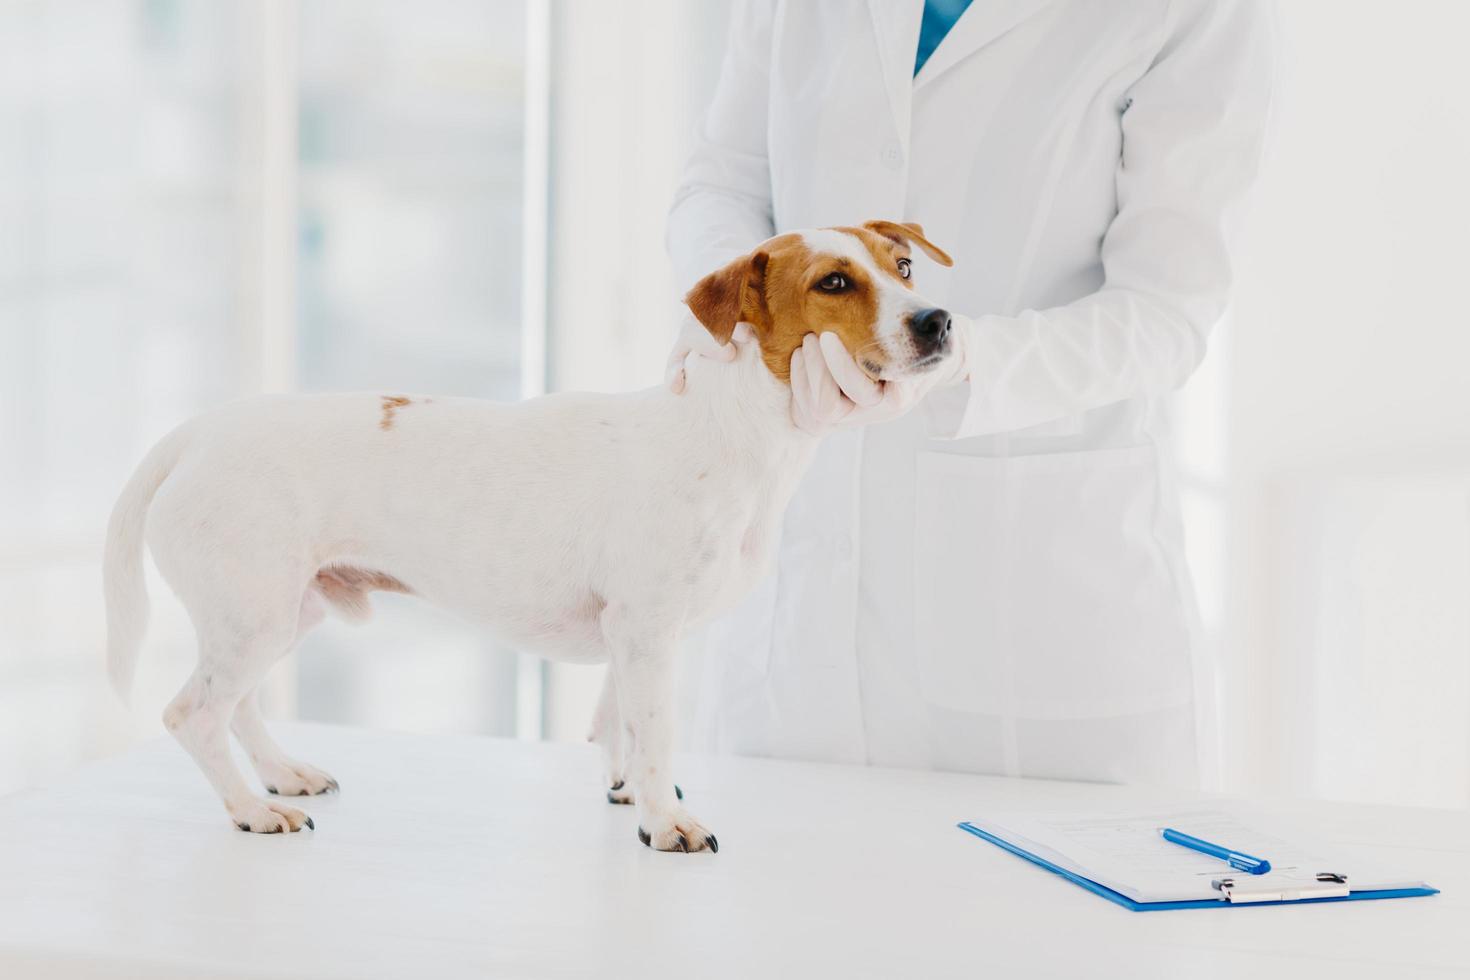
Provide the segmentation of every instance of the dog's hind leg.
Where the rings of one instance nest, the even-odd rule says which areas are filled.
[[[256,833],[292,832],[314,826],[305,812],[282,803],[257,797],[232,760],[228,742],[230,721],[242,699],[256,688],[272,664],[289,648],[296,627],[293,620],[272,624],[267,617],[255,624],[240,615],[221,615],[217,609],[212,617],[196,619],[200,643],[200,658],[194,672],[162,716],[166,727],[195,760],[220,797],[237,828]]]
[[[308,764],[293,759],[276,743],[267,730],[258,703],[259,687],[241,699],[234,712],[231,728],[247,754],[268,792],[284,796],[298,796],[317,795],[340,789],[337,780],[327,773]]]
[[[266,729],[259,705],[259,686],[244,695],[234,710],[231,725],[232,730],[249,757],[268,792],[285,796],[316,795],[340,788],[337,781],[329,774],[310,765],[291,758],[274,740]],[[283,655],[293,651],[308,631],[321,622],[325,615],[325,601],[315,589],[308,589],[303,598],[295,637]]]

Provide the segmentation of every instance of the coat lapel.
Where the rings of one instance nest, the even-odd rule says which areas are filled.
[[[906,144],[909,132],[913,71],[922,14],[922,1],[868,0],[867,5],[873,29],[885,87],[898,132]]]
[[[1048,4],[1052,0],[973,0],[936,49],[913,82],[914,89],[922,87],[978,50],[1001,36]],[[910,68],[911,72],[913,58],[911,49]]]

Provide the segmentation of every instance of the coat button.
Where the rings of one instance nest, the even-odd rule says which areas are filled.
[[[881,158],[885,166],[892,170],[898,170],[902,168],[905,157],[903,147],[900,141],[895,138],[889,140],[885,143],[881,154]]]

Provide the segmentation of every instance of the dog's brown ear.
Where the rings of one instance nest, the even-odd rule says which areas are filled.
[[[693,286],[683,299],[691,312],[720,344],[728,343],[736,325],[747,317],[747,311],[759,302],[769,255],[763,251],[757,251],[733,261],[717,271],[706,276]]]
[[[885,237],[897,242],[916,245],[938,264],[948,267],[953,266],[953,261],[949,255],[926,238],[922,226],[916,223],[902,223],[883,220],[872,220],[864,223],[863,227]]]

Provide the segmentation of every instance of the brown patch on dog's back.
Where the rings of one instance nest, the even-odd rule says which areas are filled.
[[[380,429],[386,431],[393,428],[396,418],[396,411],[400,408],[404,408],[412,404],[412,399],[404,396],[385,396],[381,397],[382,414],[379,425]]]

